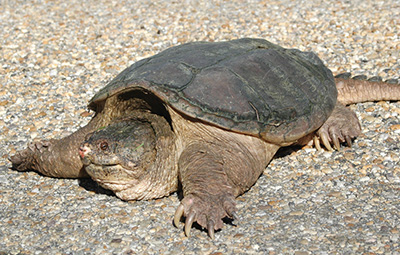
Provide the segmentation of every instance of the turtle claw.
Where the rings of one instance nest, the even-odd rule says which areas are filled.
[[[340,151],[340,144],[337,134],[333,133],[332,136],[332,141],[336,150]]]
[[[208,234],[209,236],[213,241],[214,237],[214,231],[215,233],[214,226],[214,222],[211,220],[209,220],[207,224]]]
[[[332,151],[333,151],[333,149],[330,144],[328,134],[326,133],[322,133],[320,137],[322,141],[323,144],[327,150]]]
[[[335,108],[331,115],[328,119],[320,128],[317,132],[313,140],[315,148],[321,151],[320,141],[328,151],[334,151],[333,147],[339,151],[341,143],[346,142],[347,146],[351,147],[352,145],[351,139],[357,137],[361,132],[361,128],[357,117],[354,112],[347,108],[342,104],[338,103]]]
[[[315,147],[318,151],[322,151],[321,144],[320,146],[320,141],[317,136],[314,136],[313,139],[313,143]]]
[[[215,230],[221,229],[223,227],[223,223],[222,219],[227,216],[237,220],[239,219],[235,211],[235,205],[234,196],[224,194],[217,197],[199,197],[196,195],[189,195],[184,198],[176,209],[173,222],[177,228],[179,224],[182,216],[186,217],[184,229],[185,235],[189,237],[194,222],[197,222],[202,227],[206,229],[210,238],[214,240],[215,234]]]
[[[346,131],[340,130],[338,130],[334,128],[330,129],[327,131],[322,128],[321,128],[314,137],[313,139],[313,143],[315,147],[318,151],[322,151],[321,144],[320,146],[320,141],[321,141],[325,148],[329,151],[334,151],[334,149],[338,151],[340,151],[340,144],[344,142],[346,142],[346,143],[348,147],[352,147],[352,139],[357,135],[347,135]]]
[[[196,214],[192,213],[186,218],[184,231],[186,236],[189,237],[190,235],[191,228],[194,222],[195,216],[195,215]],[[184,214],[184,208],[183,204],[180,204],[176,210],[175,212],[174,219],[174,226],[177,227],[179,226],[180,220]]]
[[[190,232],[195,219],[195,213],[191,212],[193,213],[190,213],[188,217],[186,218],[185,225],[185,235],[188,237],[190,237]]]
[[[184,213],[184,207],[181,203],[176,210],[175,214],[174,215],[174,223],[175,227],[179,227],[178,226],[180,222],[180,218],[181,219]]]
[[[347,136],[345,136],[345,138],[346,142],[349,147],[352,147],[352,142],[351,137]]]

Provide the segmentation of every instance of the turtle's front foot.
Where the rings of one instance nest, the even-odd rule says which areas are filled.
[[[190,194],[183,199],[175,212],[174,220],[174,224],[177,228],[182,216],[186,216],[185,225],[185,233],[189,238],[192,225],[195,221],[204,228],[208,230],[208,234],[212,240],[214,237],[214,231],[222,228],[223,224],[222,219],[226,217],[237,219],[235,199],[233,195],[226,194],[216,195],[210,194],[198,196],[200,195]]]
[[[17,153],[9,158],[12,164],[12,169],[19,171],[27,171],[32,170],[40,173],[46,176],[70,178],[87,177],[87,174],[84,169],[78,153],[78,147],[75,142],[67,137],[66,139],[56,140],[55,139],[39,141],[30,143],[27,148]]]
[[[27,148],[23,150],[18,152],[13,156],[12,156],[8,159],[11,161],[13,170],[22,171],[34,170],[39,171],[40,166],[38,160],[39,155],[43,153],[46,149],[47,150],[51,143],[48,141],[44,140],[44,141],[33,142],[29,144]]]
[[[338,103],[335,107],[331,115],[325,123],[321,127],[316,133],[313,140],[314,145],[318,150],[322,150],[321,147],[321,142],[329,151],[333,151],[332,145],[336,150],[340,150],[340,143],[346,142],[350,148],[352,144],[352,139],[358,136],[361,132],[361,128],[357,117],[354,112],[347,108],[342,104]]]

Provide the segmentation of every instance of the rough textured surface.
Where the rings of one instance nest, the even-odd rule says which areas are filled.
[[[95,110],[96,106],[110,96],[130,88],[146,89],[185,115],[231,130],[255,136],[260,136],[273,143],[292,142],[320,127],[331,113],[336,102],[337,90],[332,73],[327,69],[316,55],[310,52],[302,52],[296,49],[286,49],[265,40],[250,38],[220,42],[195,42],[173,47],[153,56],[135,63],[123,71],[105,87],[100,90],[91,101],[90,108]]]
[[[254,187],[238,199],[238,212],[242,219],[239,226],[226,225],[211,242],[205,233],[199,230],[192,230],[192,238],[185,238],[182,230],[172,227],[172,216],[179,201],[177,195],[153,201],[124,202],[87,180],[66,180],[46,178],[33,173],[20,173],[8,170],[7,156],[26,146],[27,141],[37,137],[53,138],[71,132],[88,121],[90,113],[86,113],[86,101],[110,79],[130,64],[176,44],[197,40],[223,40],[244,37],[261,37],[283,46],[315,51],[335,74],[351,70],[353,74],[380,75],[385,79],[400,77],[399,1],[383,1],[293,1],[252,2],[232,1],[197,2],[143,1],[85,2],[71,1],[65,2],[25,1],[18,3],[7,1],[1,3],[0,62],[1,87],[0,94],[0,252],[14,254],[117,253],[128,254],[141,253],[194,254],[198,253],[287,254],[400,254],[399,205],[400,166],[399,162],[400,104],[384,102],[359,104],[352,106],[361,120],[363,133],[355,142],[353,148],[331,153],[320,153],[312,149],[293,151],[288,150],[272,162]]]

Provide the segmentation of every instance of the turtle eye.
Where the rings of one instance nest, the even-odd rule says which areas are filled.
[[[104,151],[108,149],[108,147],[109,147],[107,142],[103,141],[104,142],[101,142],[99,146],[101,150],[103,150]]]

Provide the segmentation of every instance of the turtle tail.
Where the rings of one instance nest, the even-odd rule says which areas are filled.
[[[383,82],[379,79],[370,79],[368,80],[358,79],[358,77],[353,77],[353,79],[343,78],[341,74],[340,76],[335,76],[335,80],[338,92],[338,101],[346,105],[363,102],[372,101],[382,101],[380,100],[396,101],[400,100],[400,85],[398,79],[393,79]]]

